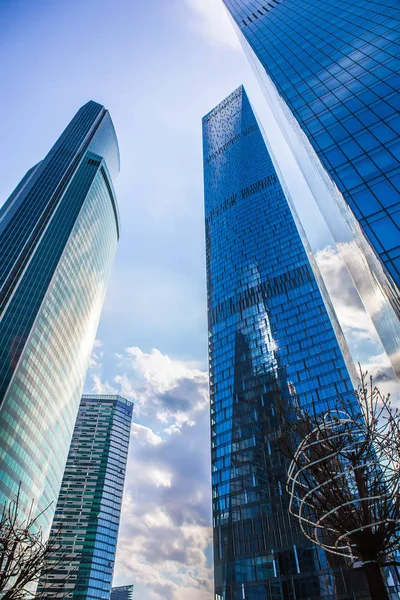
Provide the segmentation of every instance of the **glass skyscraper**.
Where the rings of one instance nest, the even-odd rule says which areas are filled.
[[[315,194],[335,238],[396,371],[400,376],[400,303],[399,299],[400,271],[400,5],[397,0],[242,0],[223,0],[243,37],[265,70],[288,109],[287,114],[306,137],[335,184],[332,195],[347,226],[335,224],[326,201]],[[356,245],[362,252],[357,259]]]
[[[119,221],[113,179],[119,172],[119,153],[116,135],[108,110],[91,100],[81,108],[45,158],[27,173],[0,211],[0,378],[0,506],[14,497],[21,481],[21,519],[34,500],[34,511],[38,514],[48,507],[39,520],[45,535],[49,531],[68,453],[83,386],[103,302],[108,278],[119,236]]]
[[[303,538],[288,512],[288,498],[284,488],[284,476],[273,440],[277,430],[277,385],[285,403],[294,407],[310,406],[314,401],[318,411],[323,411],[340,398],[354,402],[354,371],[345,342],[314,261],[302,232],[283,192],[256,119],[245,92],[241,86],[203,118],[204,165],[211,412],[215,586],[216,600],[248,600],[353,599],[352,592],[363,584],[351,569],[327,556]]]
[[[110,600],[133,600],[133,593],[134,587],[135,586],[131,585],[130,586],[126,586],[114,587],[111,589],[111,596]]]
[[[45,578],[39,584],[38,592],[42,598],[78,598],[82,600],[94,600],[109,599],[113,572],[131,427],[133,404],[120,396],[94,395],[83,395],[81,402],[55,513],[51,535],[56,537],[59,549],[49,561]]]

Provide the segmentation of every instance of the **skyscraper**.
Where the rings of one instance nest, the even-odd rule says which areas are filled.
[[[203,118],[205,204],[210,370],[215,588],[217,600],[321,599],[352,599],[352,572],[343,564],[331,562],[329,568],[326,556],[302,537],[288,513],[288,499],[283,487],[268,474],[279,467],[278,456],[271,441],[276,431],[276,386],[287,405],[305,407],[314,401],[317,410],[322,411],[340,398],[353,399],[353,367],[343,337],[311,253],[307,252],[269,155],[256,119],[245,92],[241,86]]]
[[[33,499],[37,514],[47,508],[39,520],[45,534],[49,531],[66,461],[85,376],[105,294],[106,286],[119,235],[119,222],[113,180],[119,169],[119,153],[116,135],[108,110],[91,100],[81,108],[45,158],[27,173],[0,211],[0,340],[0,450],[1,464],[0,487],[0,506],[13,497],[21,481],[21,519]]]
[[[114,587],[111,589],[111,599],[109,600],[132,600],[133,598],[133,593],[134,587],[135,586],[131,585],[130,586],[126,586]]]
[[[49,560],[47,577],[39,583],[38,592],[45,598],[65,598],[67,593],[82,600],[98,600],[110,597],[123,491],[132,417],[133,404],[120,396],[103,396],[83,395],[81,402],[55,513],[51,536],[56,535],[59,551]]]
[[[310,144],[319,158],[324,174],[329,173],[328,184],[333,181],[331,203],[318,192],[315,196],[336,240],[355,283],[376,327],[396,371],[400,377],[400,229],[400,6],[397,0],[367,1],[361,0],[223,0],[246,43],[262,65],[262,69],[255,68],[261,78],[264,69],[284,103],[284,109],[289,120],[290,136],[300,136],[299,154]],[[341,216],[337,219],[332,216],[335,211]],[[265,87],[271,90],[269,79]],[[256,68],[257,60],[251,60]]]

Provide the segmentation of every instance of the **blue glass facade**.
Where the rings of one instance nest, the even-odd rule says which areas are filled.
[[[254,114],[243,88],[239,88],[203,119],[206,240],[209,332],[215,582],[216,600],[351,599],[353,591],[363,582],[352,580],[354,573],[344,565],[326,557],[301,536],[296,524],[289,518],[287,494],[272,473],[283,481],[282,466],[273,441],[277,426],[276,411],[276,385],[289,404],[306,407],[313,401],[321,412],[340,397],[352,399],[353,384],[349,374],[353,369],[346,345],[312,257],[306,252],[293,216],[279,182]]]
[[[344,245],[342,254],[395,368],[400,377],[400,303],[399,299],[400,269],[400,9],[398,0],[270,0],[223,0],[244,38],[272,81],[278,93],[317,154],[323,166],[336,185],[337,194],[333,194],[353,239],[343,239],[343,228],[330,222],[332,214],[323,204],[325,200],[317,199],[339,246]],[[354,241],[364,255],[357,260],[354,256]],[[385,306],[385,299],[379,298],[382,290],[390,306]],[[364,269],[372,270],[373,279],[368,275]],[[351,207],[353,223],[347,207]]]
[[[84,395],[81,401],[57,504],[51,534],[57,536],[58,552],[52,557],[47,566],[45,579],[39,583],[38,593],[44,598],[75,598],[81,600],[109,600],[113,573],[131,427],[133,404],[120,396],[100,396]],[[132,598],[129,594],[120,598]]]
[[[108,112],[99,104],[90,102],[81,108],[44,160],[30,170],[0,211],[0,251],[2,258],[0,269],[0,454],[1,465],[0,486],[0,506],[12,498],[21,482],[21,500],[27,511],[33,499],[38,513],[57,500],[84,381],[119,234],[119,224],[111,171],[116,172],[119,156],[115,133]],[[43,514],[40,521],[45,533],[49,531],[54,510],[50,507]]]
[[[400,7],[397,0],[384,0],[377,2],[370,0],[275,0],[266,3],[261,0],[223,0],[236,22],[298,121],[361,224],[368,238],[395,281],[400,287],[400,74]]]

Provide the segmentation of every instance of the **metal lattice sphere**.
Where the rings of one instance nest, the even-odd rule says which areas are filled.
[[[391,410],[389,398],[382,398],[375,388],[370,390],[369,396],[365,387],[364,394],[360,394],[360,412],[341,409],[332,410],[321,416],[301,416],[296,434],[300,440],[288,470],[287,487],[290,497],[289,511],[298,521],[305,536],[328,552],[343,556],[352,560],[373,561],[398,548],[399,516],[400,503],[399,490],[399,446],[398,413]]]

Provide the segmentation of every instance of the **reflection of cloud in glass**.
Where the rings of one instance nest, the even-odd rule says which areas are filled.
[[[311,238],[315,237],[314,224],[307,213],[309,203],[316,203],[334,239],[366,309],[370,314],[378,334],[390,359],[396,373],[400,378],[400,306],[398,297],[380,262],[365,237],[360,226],[336,185],[322,165],[312,146],[296,120],[242,34],[238,31],[241,42],[263,89],[269,107],[274,116],[274,123],[279,128],[287,160],[282,160],[282,150],[270,141],[268,129],[263,133],[279,176],[293,201],[297,212],[307,235]],[[298,190],[303,188],[306,183],[306,203]],[[276,155],[280,156],[279,162]]]

